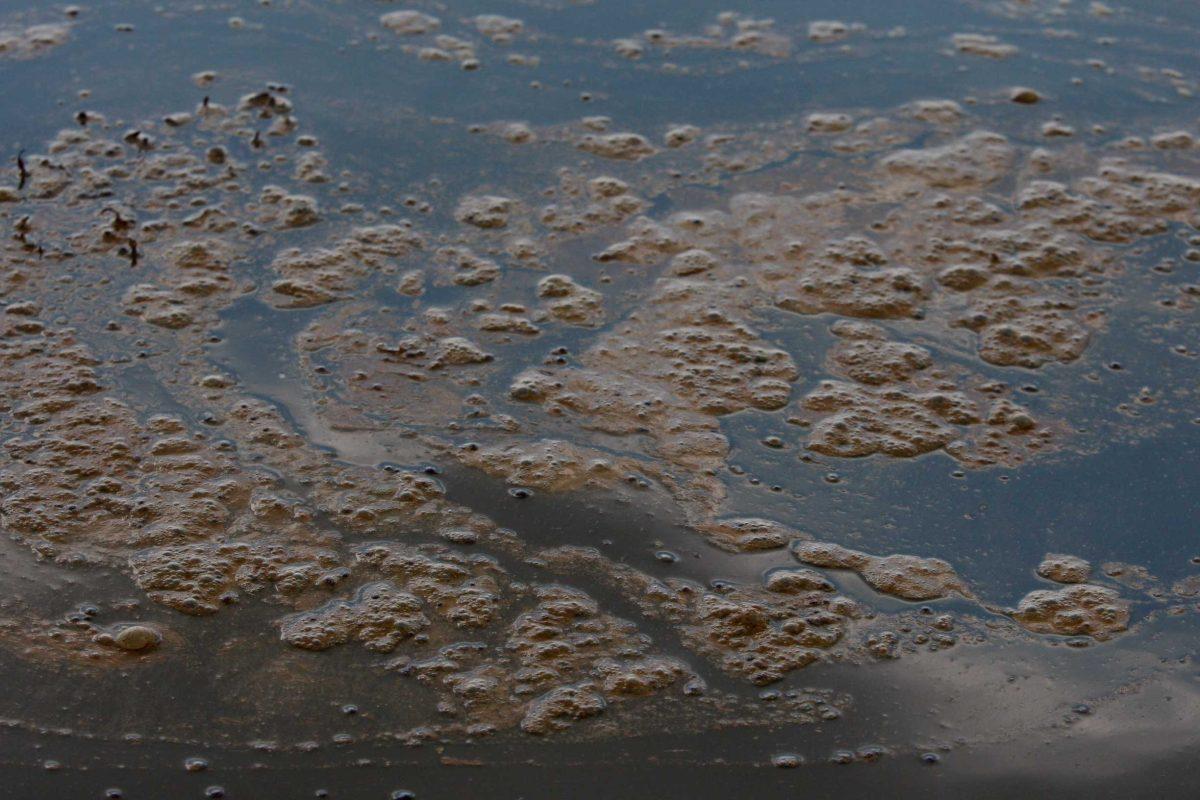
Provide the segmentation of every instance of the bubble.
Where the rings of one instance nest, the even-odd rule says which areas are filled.
[[[1036,104],[1042,99],[1040,93],[1033,89],[1026,87],[1016,87],[1010,91],[1010,100],[1015,103],[1022,104]]]
[[[882,759],[886,753],[885,749],[877,745],[868,745],[858,749],[857,756],[861,761],[868,763],[873,763]]]
[[[778,754],[772,758],[772,763],[774,767],[785,769],[793,769],[802,765],[803,761],[799,755],[788,753],[786,754]]]
[[[130,625],[121,629],[114,637],[114,643],[123,650],[138,651],[153,649],[163,640],[161,634],[153,628],[143,625]]]

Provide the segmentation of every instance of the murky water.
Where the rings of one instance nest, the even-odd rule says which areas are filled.
[[[1200,9],[1185,2],[703,2],[294,2],[33,4],[0,0],[0,227],[0,426],[0,586],[0,779],[9,797],[652,797],[793,796],[1178,796],[1197,780],[1200,439],[1200,129]]]

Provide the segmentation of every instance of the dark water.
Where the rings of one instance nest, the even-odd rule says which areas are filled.
[[[937,362],[1006,384],[1035,417],[1055,419],[1063,446],[1016,463],[973,470],[940,450],[914,458],[807,456],[786,411],[742,410],[719,419],[731,451],[716,478],[727,493],[719,515],[776,519],[817,539],[876,554],[908,553],[945,559],[993,610],[1014,607],[1028,591],[1053,587],[1033,574],[1044,553],[1079,555],[1130,602],[1131,629],[1110,641],[1032,634],[960,597],[929,602],[934,614],[963,615],[972,634],[953,647],[879,663],[836,657],[791,673],[773,689],[835,696],[836,720],[746,723],[744,715],[674,718],[675,706],[643,713],[630,704],[612,708],[604,727],[536,738],[509,728],[490,737],[440,736],[411,747],[387,734],[439,722],[438,697],[383,667],[386,660],[354,645],[313,653],[280,642],[276,620],[293,609],[259,595],[214,616],[187,616],[148,600],[120,562],[77,567],[36,559],[19,533],[0,552],[5,617],[56,619],[88,604],[136,608],[136,620],[173,631],[162,658],[139,664],[23,654],[21,641],[0,648],[0,797],[122,797],[383,798],[405,789],[421,797],[834,797],[1188,796],[1200,775],[1200,693],[1195,599],[1170,587],[1196,573],[1200,496],[1199,328],[1191,308],[1156,304],[1197,280],[1198,262],[1184,257],[1196,229],[1174,218],[1157,235],[1103,247],[1122,267],[1107,278],[1103,320],[1080,359],[1028,369],[981,362],[967,333],[904,320],[886,322],[889,335],[927,347]],[[89,3],[72,23],[68,41],[34,58],[0,58],[0,146],[39,152],[79,109],[95,109],[120,131],[197,105],[206,94],[225,105],[273,80],[287,84],[304,131],[318,137],[332,181],[303,187],[328,210],[320,225],[268,238],[238,266],[244,286],[204,324],[168,337],[148,328],[145,361],[105,362],[105,378],[141,418],[168,412],[203,430],[210,411],[184,379],[223,370],[246,396],[268,401],[314,453],[356,468],[437,466],[447,497],[514,531],[530,552],[563,544],[597,548],[608,561],[658,576],[755,584],[768,569],[796,565],[785,550],[733,554],[706,544],[662,481],[512,497],[512,482],[457,463],[446,452],[468,441],[507,442],[498,428],[442,429],[437,397],[362,402],[339,371],[352,357],[326,353],[329,379],[319,384],[296,344],[306,327],[327,320],[395,338],[427,308],[465,303],[461,287],[439,283],[418,300],[397,291],[395,273],[368,273],[340,304],[283,310],[267,298],[274,250],[324,248],[367,218],[340,205],[402,208],[407,195],[430,200],[433,210],[417,219],[431,242],[456,241],[455,201],[482,188],[539,208],[562,168],[618,176],[643,192],[651,219],[694,208],[724,208],[736,193],[871,187],[873,158],[800,136],[808,113],[835,110],[868,120],[922,99],[954,98],[978,127],[1002,132],[1018,149],[1058,146],[1079,164],[1127,136],[1198,129],[1200,6],[1166,0],[1125,4],[1014,2],[751,2],[737,8],[706,2],[451,2],[411,6],[442,18],[440,32],[473,41],[479,70],[403,51],[432,37],[400,37],[378,24],[395,2]],[[510,380],[559,345],[576,357],[644,304],[662,270],[611,268],[602,287],[591,254],[619,239],[617,224],[548,243],[550,268],[605,291],[605,322],[598,328],[559,327],[497,347],[496,369],[469,388],[523,424],[522,436],[568,439],[654,467],[657,457],[643,442],[582,430],[505,400]],[[588,161],[571,143],[581,116],[611,116],[613,131],[642,131],[657,145],[665,128],[682,123],[741,137],[756,159],[748,170],[712,168],[680,155],[675,176],[657,161]],[[516,557],[504,563],[514,580],[576,584],[696,669],[713,689],[767,707],[775,697],[693,654],[671,622],[643,617],[634,598],[591,575],[551,575]],[[762,20],[791,44],[783,56],[719,46],[647,46],[640,60],[622,58],[611,43],[652,28],[699,36],[725,10]],[[753,309],[754,326],[798,365],[793,401],[825,378],[832,314],[798,316],[767,307]],[[123,311],[45,292],[46,300],[104,360],[125,353],[103,326]],[[836,572],[838,590],[883,615],[920,615],[919,604],[880,594],[852,573]],[[540,273],[495,250],[504,290],[492,300],[532,299]],[[66,20],[59,7],[0,0],[0,31]],[[491,42],[465,21],[481,13],[521,18],[525,29],[509,44]],[[954,53],[952,34],[989,34],[1019,49],[1002,59]],[[538,130],[539,142],[517,147],[468,126],[519,120]],[[343,550],[377,539],[434,540],[426,531],[361,534],[322,517]],[[1195,150],[1150,152],[1158,169],[1198,179]],[[825,45],[807,37],[812,20],[843,20],[846,37]],[[1156,581],[1124,589],[1106,562],[1138,565]],[[1046,98],[1032,111],[1007,99],[1010,86],[1036,86]],[[1057,116],[1078,131],[1065,145],[1042,136],[1041,124]],[[1011,212],[1015,177],[1007,177],[982,193]],[[303,494],[307,485],[278,464],[266,466],[282,486]],[[32,204],[0,205],[6,232]],[[210,88],[194,86],[191,75],[208,69],[220,76]],[[797,770],[771,766],[783,752],[801,757]],[[505,63],[511,52],[539,57],[536,66]],[[185,771],[187,757],[205,757],[206,771]],[[34,213],[71,215],[47,200]],[[434,269],[427,253],[402,266]],[[904,132],[904,148],[934,143]],[[780,450],[761,445],[772,434],[788,440]],[[859,752],[850,764],[833,763],[839,751]]]

